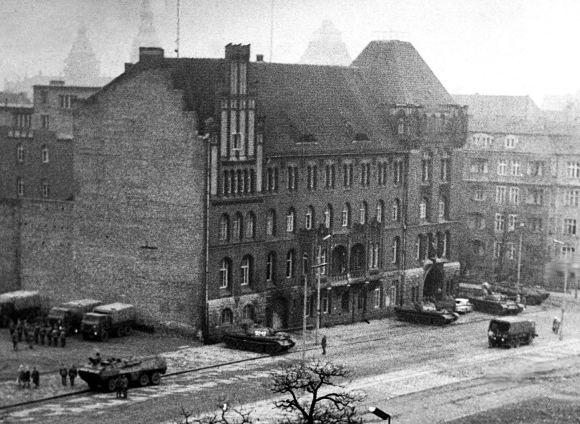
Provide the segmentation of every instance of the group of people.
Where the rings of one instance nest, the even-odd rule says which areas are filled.
[[[128,394],[128,391],[129,381],[126,375],[122,375],[117,378],[115,383],[116,395],[117,398],[122,398],[126,399]]]
[[[19,319],[16,323],[12,320],[9,325],[10,331],[10,335],[13,345],[13,350],[18,351],[18,342],[24,342],[28,345],[29,349],[33,349],[34,344],[45,345],[45,339],[48,346],[58,347],[60,341],[60,346],[64,348],[66,345],[66,330],[58,322],[51,326],[48,322],[44,324],[37,323],[33,326],[25,320],[23,321]]]
[[[71,388],[72,386],[73,388],[75,384],[75,380],[78,375],[78,371],[75,365],[73,364],[68,370],[63,363],[59,369],[59,373],[61,377],[61,382],[63,386],[67,386],[67,375],[69,379]]]
[[[34,385],[34,388],[38,388],[40,376],[39,372],[35,366],[31,372],[28,366],[20,365],[18,372],[17,378],[17,382],[20,388],[31,388],[31,380]]]

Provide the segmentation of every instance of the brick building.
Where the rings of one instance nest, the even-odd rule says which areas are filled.
[[[298,65],[250,62],[250,46],[227,45],[224,59],[167,59],[160,48],[141,48],[139,63],[128,65],[125,72],[86,101],[75,119],[74,169],[79,189],[75,197],[75,231],[74,248],[77,290],[92,296],[97,291],[138,304],[140,319],[156,324],[176,323],[206,330],[212,337],[250,320],[277,327],[301,326],[305,283],[311,323],[317,301],[317,283],[319,279],[322,326],[386,316],[391,306],[420,300],[423,296],[440,299],[452,291],[452,278],[459,272],[456,257],[459,209],[455,196],[460,168],[456,151],[466,140],[467,124],[465,109],[459,108],[409,42],[372,42],[349,67]]]
[[[465,213],[468,230],[462,257],[465,271],[486,280],[516,282],[519,268],[521,283],[526,284],[543,284],[552,289],[562,289],[564,284],[563,261],[571,260],[578,251],[578,229],[580,186],[580,149],[578,145],[578,133],[571,128],[562,127],[559,122],[553,122],[526,96],[462,96],[454,96],[458,103],[469,105],[469,138],[464,148],[465,160],[463,179],[466,183]],[[555,270],[545,280],[546,268]],[[518,266],[521,245],[521,262]]]

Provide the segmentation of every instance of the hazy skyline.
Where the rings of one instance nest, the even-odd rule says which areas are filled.
[[[440,0],[436,1],[412,0],[265,0],[181,0],[180,57],[222,57],[226,43],[252,44],[252,59],[261,52],[269,62],[271,47],[271,8],[274,3],[273,58],[275,62],[297,63],[324,19],[330,19],[339,31],[353,60],[372,39],[385,39],[389,30],[403,36],[391,37],[411,42],[451,94],[474,94],[530,95],[540,105],[545,94],[564,94],[579,90],[580,56],[576,54],[580,31],[576,18],[580,15],[580,2],[573,0]],[[60,75],[80,24],[87,26],[87,33],[101,66],[101,75],[113,77],[123,72],[123,64],[129,60],[131,44],[137,32],[142,0],[1,0],[0,6],[0,84],[27,75]],[[175,58],[176,38],[176,0],[150,0],[157,33],[167,56]]]

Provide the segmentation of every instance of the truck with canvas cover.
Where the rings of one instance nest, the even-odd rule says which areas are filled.
[[[84,314],[88,312],[92,312],[95,307],[103,304],[103,302],[92,299],[81,299],[83,300],[70,301],[51,308],[48,315],[48,320],[51,327],[55,324],[62,326],[66,331],[69,336],[77,333],[81,330],[81,324]]]
[[[528,344],[532,343],[533,339],[538,336],[534,321],[513,317],[505,317],[503,318],[497,318],[490,320],[488,331],[488,344],[490,348],[495,347],[503,347],[514,348],[518,347],[522,344]]]
[[[19,319],[31,321],[32,320],[41,313],[41,298],[38,291],[31,291],[19,290],[21,291],[16,291],[0,294],[0,326],[4,327],[9,325],[11,320],[15,321]]]
[[[79,368],[78,371],[79,377],[86,382],[92,390],[99,388],[110,392],[115,390],[116,379],[124,374],[127,377],[130,385],[145,386],[150,384],[155,385],[160,384],[161,379],[161,375],[166,373],[167,369],[167,362],[163,357],[156,355],[151,356],[144,356],[124,358],[110,358],[105,360],[99,361],[94,358],[89,358],[89,363]]]
[[[81,325],[81,332],[84,339],[94,338],[103,341],[107,340],[110,335],[125,336],[130,334],[136,321],[136,313],[135,308],[132,304],[114,303],[95,307],[92,312],[86,313],[83,317]]]

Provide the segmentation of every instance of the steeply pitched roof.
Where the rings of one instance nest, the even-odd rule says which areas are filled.
[[[523,120],[536,119],[541,115],[541,111],[532,99],[528,96],[490,95],[483,95],[476,94],[472,95],[452,95],[457,103],[468,106],[468,113],[476,119],[493,118],[498,117],[513,118]]]

